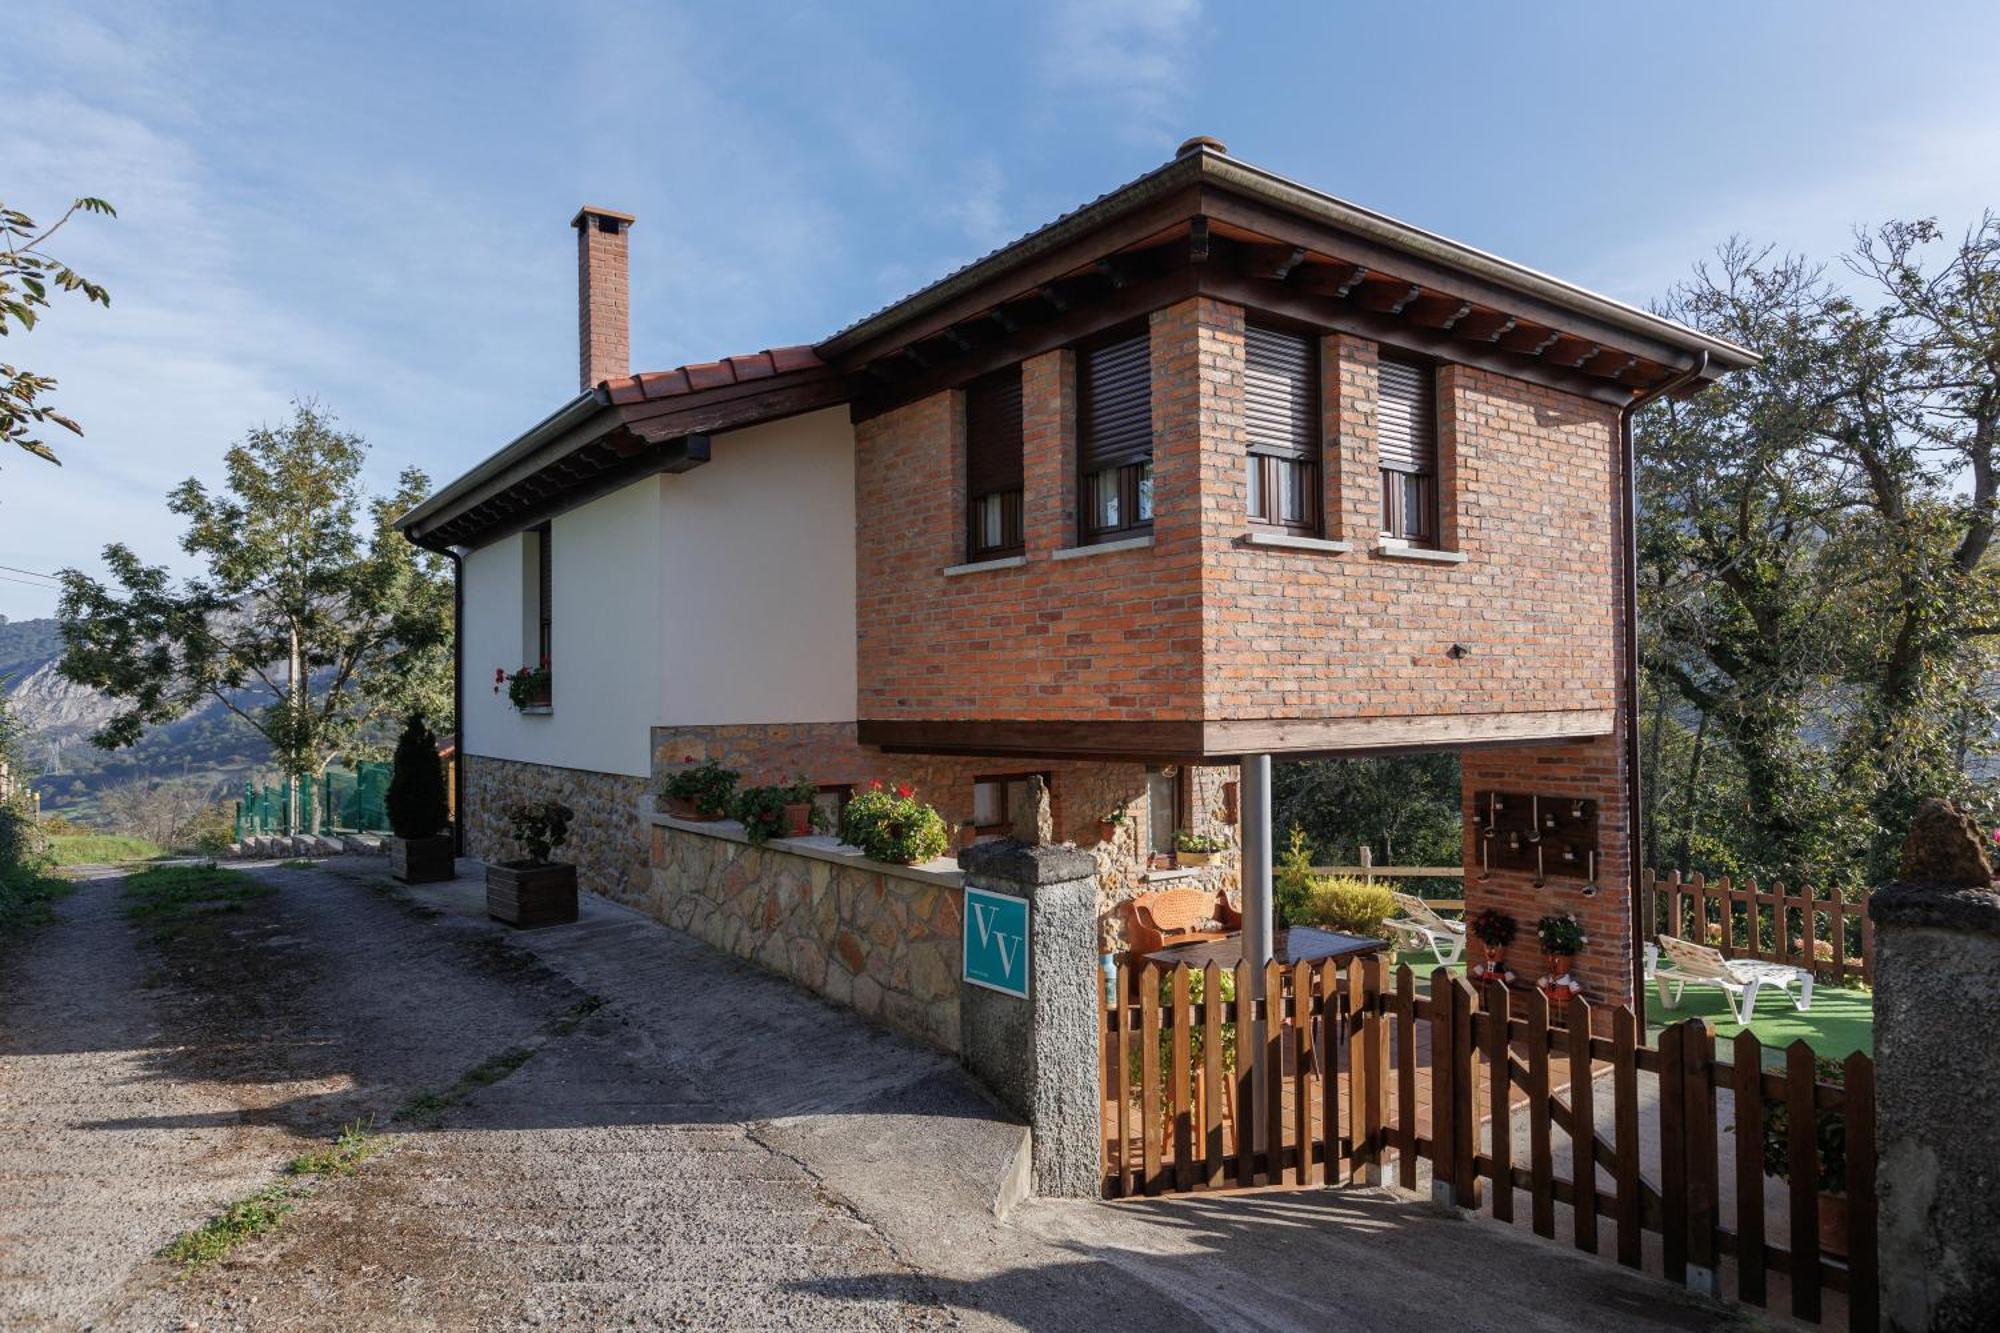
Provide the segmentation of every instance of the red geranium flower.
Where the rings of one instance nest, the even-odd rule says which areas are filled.
[[[897,796],[904,799],[910,799],[913,795],[913,789],[908,783],[899,783],[895,789]]]
[[[878,778],[870,779],[869,786],[871,790],[881,790],[885,784]]]

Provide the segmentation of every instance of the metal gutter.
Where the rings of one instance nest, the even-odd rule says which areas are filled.
[[[1698,383],[1709,369],[1710,353],[1697,351],[1693,364],[1657,387],[1637,397],[1620,409],[1621,523],[1623,530],[1623,586],[1621,591],[1624,644],[1623,697],[1622,706],[1627,786],[1627,841],[1629,849],[1628,884],[1633,993],[1643,1012],[1644,996],[1644,941],[1640,899],[1643,815],[1639,727],[1639,635],[1637,617],[1636,455],[1632,426],[1634,415],[1650,403]]]
[[[593,387],[571,399],[521,435],[396,519],[395,526],[408,534],[411,529],[449,506],[486,481],[526,458],[548,443],[575,429],[609,405],[608,399]]]

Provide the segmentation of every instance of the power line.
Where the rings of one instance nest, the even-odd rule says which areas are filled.
[[[60,582],[58,576],[0,563],[0,570],[41,579],[46,579],[52,582]]]
[[[0,581],[16,584],[48,592],[61,591],[60,584],[43,583],[5,573],[0,573]]]

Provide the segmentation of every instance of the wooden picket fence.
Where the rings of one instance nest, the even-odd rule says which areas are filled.
[[[1776,961],[1812,969],[1838,987],[1856,979],[1865,985],[1873,985],[1874,929],[1863,904],[1846,902],[1834,891],[1805,887],[1789,892],[1781,882],[1761,890],[1753,878],[1735,884],[1727,876],[1711,881],[1699,872],[1685,878],[1677,870],[1663,877],[1648,869],[1641,876],[1641,919],[1643,935],[1670,934],[1718,948],[1727,957]]]
[[[1395,1182],[1414,1191],[1422,1180],[1456,1204],[1513,1223],[1519,1193],[1534,1232],[1555,1238],[1560,1214],[1577,1248],[1596,1254],[1607,1231],[1617,1262],[1721,1295],[1724,1258],[1730,1261],[1734,1299],[1765,1307],[1775,1279],[1787,1283],[1792,1314],[1819,1322],[1827,1290],[1845,1293],[1849,1328],[1874,1329],[1877,1311],[1873,1062],[1858,1052],[1844,1062],[1844,1085],[1818,1082],[1812,1050],[1796,1041],[1773,1069],[1754,1035],[1745,1030],[1718,1061],[1712,1028],[1694,1019],[1666,1028],[1649,1047],[1633,1009],[1570,1002],[1556,1019],[1539,990],[1474,985],[1441,968],[1422,986],[1407,965],[1393,974],[1377,959],[1263,969],[1118,968],[1111,1001],[1099,986],[1105,1195],[1115,1198],[1276,1186]],[[1847,1254],[1821,1253],[1820,1114],[1837,1118],[1849,1143],[1869,1146],[1845,1156]],[[1769,1107],[1784,1107],[1787,1179],[1767,1183],[1763,1162]],[[1767,1190],[1784,1208],[1782,1227],[1767,1224]],[[1734,1133],[1733,1168],[1723,1173],[1722,1135]],[[1524,1160],[1515,1161],[1515,1129],[1526,1126]]]

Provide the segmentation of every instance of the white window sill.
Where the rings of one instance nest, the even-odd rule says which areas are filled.
[[[966,563],[945,567],[941,572],[943,576],[949,578],[985,572],[1023,567],[1026,562],[1025,554]]]
[[[1352,544],[1348,541],[1305,537],[1285,533],[1252,529],[1241,533],[1237,544],[1248,547],[1332,554],[1346,553],[1352,550]]]
[[[1197,877],[1198,871],[1193,867],[1185,867],[1145,871],[1140,877],[1142,882],[1149,883],[1166,882]]]
[[[1052,558],[1056,560],[1067,560],[1151,548],[1155,542],[1151,534],[1138,537],[1059,549],[1053,552]]]
[[[1462,551],[1450,551],[1411,545],[1407,543],[1384,538],[1378,541],[1373,551],[1378,557],[1444,564],[1463,564],[1469,559],[1467,553]]]
[[[521,715],[527,717],[540,717],[553,716],[553,705],[537,705],[518,708],[517,712]]]

